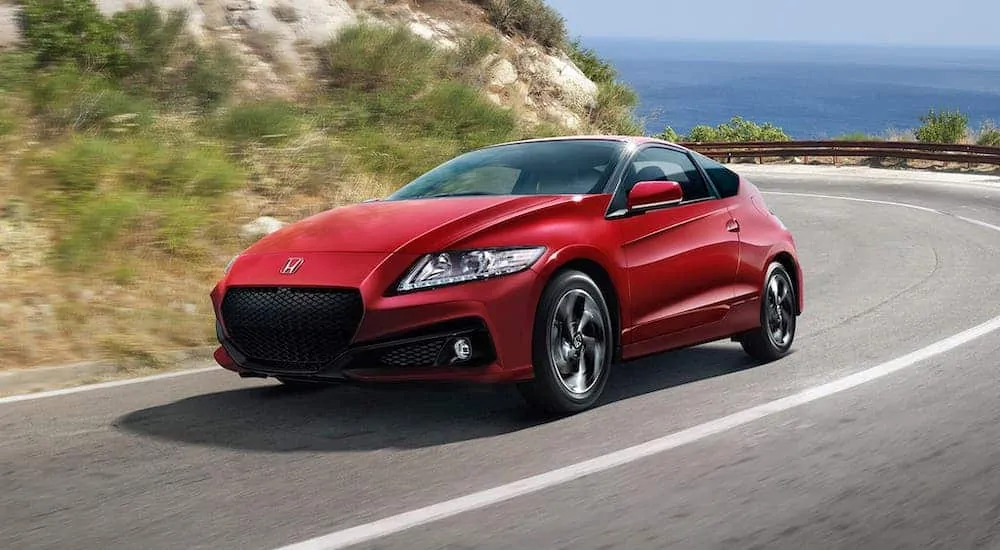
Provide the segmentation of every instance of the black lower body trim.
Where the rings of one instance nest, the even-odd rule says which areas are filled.
[[[414,368],[457,367],[470,368],[484,366],[496,361],[496,352],[486,324],[479,318],[466,318],[427,326],[417,330],[382,338],[376,341],[354,344],[329,364],[310,371],[277,368],[271,365],[256,364],[241,353],[226,339],[221,326],[217,325],[217,336],[221,344],[240,367],[255,373],[279,377],[314,379],[346,379],[345,372],[356,369],[375,369],[390,372]]]

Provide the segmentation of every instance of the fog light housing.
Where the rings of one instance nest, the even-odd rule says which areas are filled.
[[[472,356],[472,346],[471,342],[468,338],[462,337],[454,340],[452,347],[455,362],[464,362],[469,360]]]

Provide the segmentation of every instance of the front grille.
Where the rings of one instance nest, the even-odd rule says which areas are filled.
[[[435,366],[439,355],[447,340],[443,339],[436,339],[402,345],[392,348],[381,356],[380,361],[383,365],[394,367]]]
[[[275,369],[303,371],[316,370],[333,362],[348,346],[360,322],[363,312],[362,298],[357,290],[300,288],[256,288],[236,287],[228,290],[222,303],[221,314],[232,344],[252,362]]]

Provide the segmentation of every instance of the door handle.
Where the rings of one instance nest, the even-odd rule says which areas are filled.
[[[734,219],[730,219],[726,225],[726,230],[729,232],[739,232],[740,228],[738,221]]]

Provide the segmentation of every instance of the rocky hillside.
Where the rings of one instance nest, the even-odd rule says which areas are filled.
[[[238,53],[249,70],[242,85],[246,93],[293,98],[303,79],[309,79],[315,72],[313,48],[322,46],[345,29],[358,24],[401,25],[444,50],[457,51],[465,41],[488,36],[498,40],[498,47],[483,58],[477,68],[476,83],[495,104],[515,109],[522,122],[528,124],[551,123],[570,131],[586,130],[598,105],[598,87],[573,61],[563,48],[545,48],[532,39],[503,34],[491,23],[488,10],[474,3],[461,0],[399,1],[383,0],[169,0],[150,0],[162,10],[183,10],[187,13],[186,30],[201,43],[224,43]],[[0,48],[16,47],[20,40],[16,20],[19,6],[13,2],[0,6]],[[133,0],[95,0],[101,13],[111,15],[142,4]]]
[[[0,369],[105,357],[158,366],[158,351],[212,344],[214,336],[208,293],[231,255],[283,224],[344,203],[382,195],[458,152],[500,141],[566,133],[637,132],[631,111],[636,99],[606,62],[568,41],[561,18],[539,0],[159,0],[147,5],[121,0],[0,0],[0,321]]]

